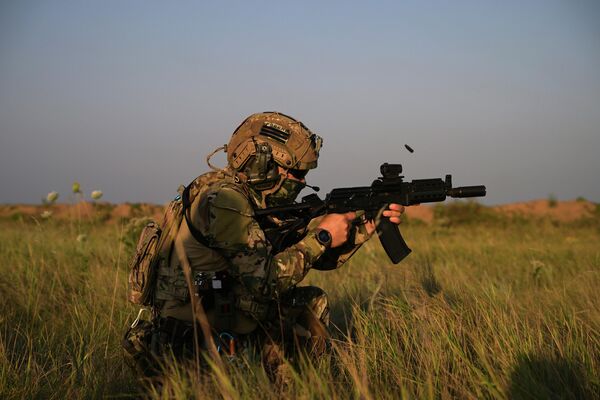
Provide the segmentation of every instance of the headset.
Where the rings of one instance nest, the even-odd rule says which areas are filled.
[[[242,172],[247,176],[247,183],[251,185],[255,190],[262,191],[271,189],[280,181],[280,175],[278,165],[274,160],[272,154],[272,148],[270,144],[266,142],[257,142],[253,139],[255,147],[255,153],[246,164],[243,168]]]

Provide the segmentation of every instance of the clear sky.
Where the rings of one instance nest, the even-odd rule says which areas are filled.
[[[172,197],[180,183],[187,183],[206,170],[205,155],[228,140],[233,130],[250,113],[274,109],[296,117],[325,139],[319,169],[308,174],[308,181],[327,190],[337,186],[367,185],[378,175],[381,162],[402,162],[407,179],[441,177],[450,172],[456,185],[488,185],[487,205],[555,196],[562,200],[582,196],[600,203],[600,3],[593,1],[338,1],[228,1],[6,1],[0,3],[0,203],[37,202],[50,190],[58,190],[65,201],[72,181],[79,180],[84,190],[102,189],[107,201],[164,202]],[[404,149],[405,142],[415,149],[413,155]]]

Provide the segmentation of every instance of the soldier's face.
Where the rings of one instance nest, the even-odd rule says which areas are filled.
[[[292,173],[282,167],[278,167],[278,172],[284,177],[279,188],[273,193],[267,195],[265,199],[268,207],[280,206],[285,205],[292,204],[306,184],[304,178],[300,179]]]

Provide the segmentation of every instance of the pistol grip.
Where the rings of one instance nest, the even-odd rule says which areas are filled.
[[[398,263],[411,253],[411,249],[407,245],[404,240],[397,225],[389,221],[389,218],[381,217],[377,229],[378,236],[382,246],[390,259],[394,264]]]

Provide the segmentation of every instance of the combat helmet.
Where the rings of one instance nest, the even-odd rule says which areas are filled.
[[[280,166],[289,170],[295,171],[301,175],[311,169],[316,168],[320,149],[322,145],[322,139],[317,135],[313,133],[301,122],[287,115],[277,112],[264,112],[251,115],[242,122],[234,132],[226,148],[228,164],[237,174],[243,175],[245,181],[259,191],[265,191],[276,190],[282,181],[278,168]]]

